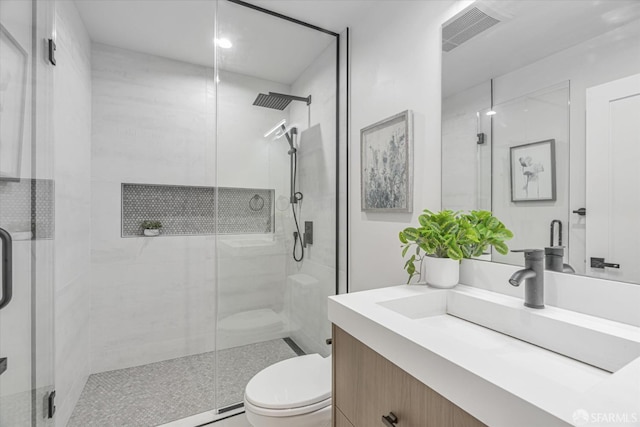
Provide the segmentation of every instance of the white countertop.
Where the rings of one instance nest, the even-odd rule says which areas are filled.
[[[505,298],[514,298],[459,284],[453,291],[435,289],[418,285],[403,285],[330,297],[329,306],[329,319],[338,326],[487,425],[494,427],[509,427],[518,426],[547,427],[573,425],[640,426],[640,357],[611,373],[447,314],[409,317],[389,309],[393,301],[414,296],[417,300],[427,292],[438,298],[446,298],[447,292]],[[603,327],[616,328],[626,334],[640,334],[640,328],[602,319]],[[549,316],[564,310],[548,306]],[[588,422],[583,422],[583,416],[589,416]],[[598,318],[591,318],[591,322],[599,322]],[[522,310],[534,310],[523,306]]]

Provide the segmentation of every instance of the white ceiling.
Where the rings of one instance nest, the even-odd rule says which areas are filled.
[[[206,66],[213,67],[215,54],[214,46],[216,10],[218,6],[218,36],[230,39],[234,45],[230,50],[219,49],[219,66],[223,69],[290,85],[324,49],[336,41],[334,37],[227,1],[201,0],[76,0],[76,4],[91,39],[95,42]],[[370,1],[343,0],[253,0],[254,4],[339,33],[362,12],[372,5]]]
[[[384,0],[244,0],[247,2],[261,7],[320,27],[337,33],[341,33],[346,28],[354,24],[362,16],[377,3]]]
[[[515,1],[493,0],[479,0],[472,6],[489,7],[484,11],[491,15],[491,10],[507,17],[507,19],[459,46],[448,53],[443,52],[443,97],[453,94],[532,63],[540,59],[627,24],[640,18],[640,0],[523,0]]]

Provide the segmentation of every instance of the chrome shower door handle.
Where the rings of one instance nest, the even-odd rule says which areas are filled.
[[[4,229],[0,228],[0,239],[2,243],[2,261],[1,290],[2,294],[0,298],[0,309],[4,308],[12,299],[12,239],[10,234]]]

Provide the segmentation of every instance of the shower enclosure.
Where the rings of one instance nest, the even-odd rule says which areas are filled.
[[[0,295],[0,426],[158,426],[186,419],[194,426],[242,412],[243,389],[251,376],[277,361],[307,353],[330,354],[327,297],[346,287],[345,157],[346,111],[344,36],[236,0],[111,1],[28,0],[0,2],[0,229],[3,286]],[[161,230],[155,238],[145,227]]]

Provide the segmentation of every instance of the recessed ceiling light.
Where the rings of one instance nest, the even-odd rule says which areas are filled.
[[[221,39],[216,38],[215,40],[214,38],[214,43],[219,47],[224,49],[228,49],[232,47],[232,44],[230,40],[226,38],[219,38]]]
[[[487,112],[486,113],[487,116],[491,116],[497,114],[496,111],[491,110]]]

